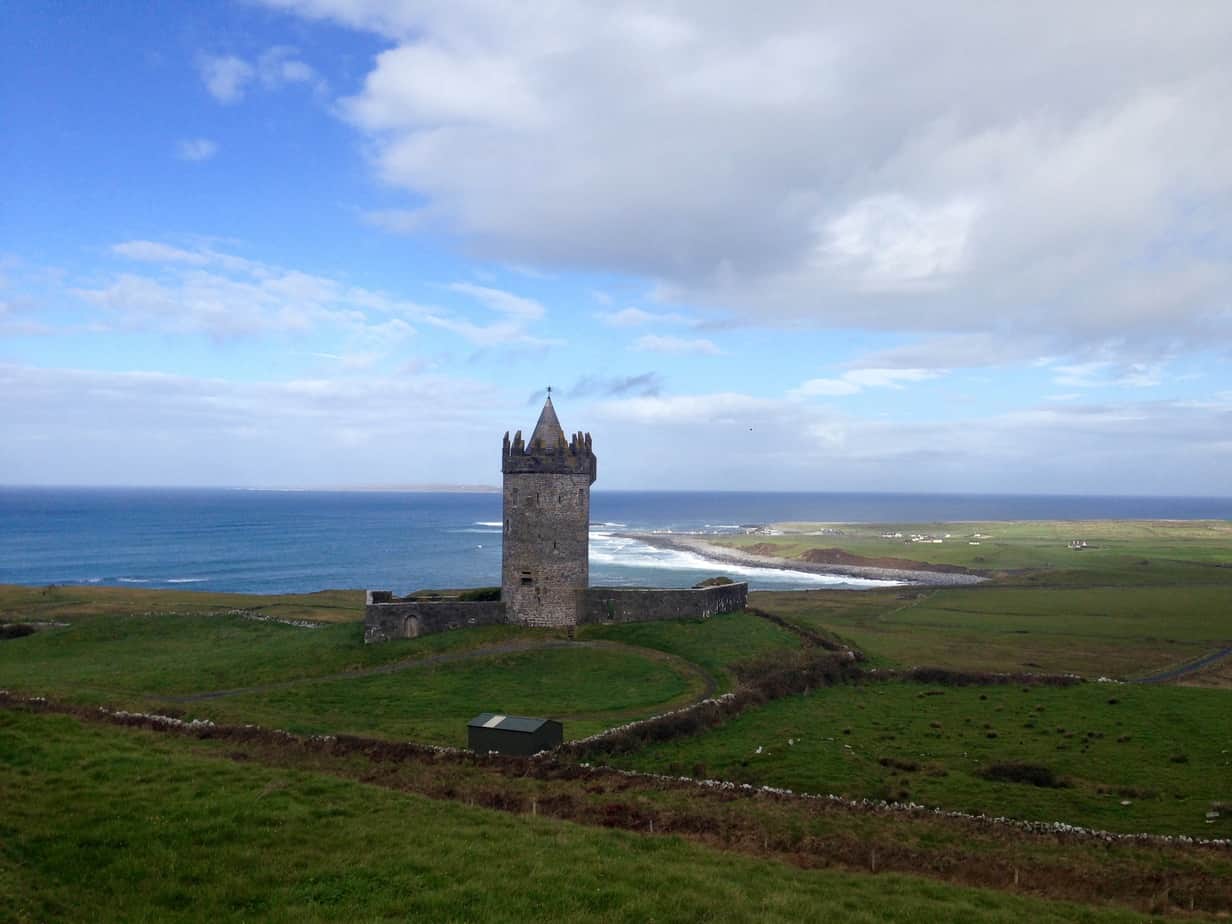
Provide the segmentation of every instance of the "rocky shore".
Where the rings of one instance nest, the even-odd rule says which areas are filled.
[[[888,568],[868,565],[821,563],[754,553],[718,545],[699,535],[652,533],[625,533],[627,537],[658,547],[688,551],[716,562],[723,562],[747,566],[832,575],[842,575],[867,579],[900,581],[918,584],[953,586],[977,584],[987,580],[983,575],[930,570],[922,563],[920,569]]]

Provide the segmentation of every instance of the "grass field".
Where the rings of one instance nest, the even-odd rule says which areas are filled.
[[[482,711],[552,716],[563,720],[567,737],[582,737],[651,713],[683,705],[704,693],[700,677],[669,659],[653,659],[635,650],[577,648],[505,654],[363,677],[299,684],[266,692],[225,697],[180,705],[188,716],[240,724],[253,723],[300,733],[349,733],[457,746],[466,745],[466,722]]]
[[[1194,659],[1214,649],[1232,645],[1232,586],[1146,587],[1012,587],[983,585],[960,588],[916,588],[859,593],[832,591],[757,593],[750,596],[752,604],[802,625],[831,629],[882,663],[907,666],[924,664],[978,670],[1068,672],[1125,679],[1135,677]]]
[[[915,524],[775,524],[784,534],[776,536],[743,535],[715,539],[722,544],[740,548],[769,545],[786,557],[798,557],[811,548],[837,548],[869,558],[894,557],[930,563],[956,565],[989,572],[1012,572],[1024,569],[1056,572],[1099,573],[1133,583],[1146,579],[1204,576],[1213,582],[1232,583],[1232,570],[1212,567],[1232,565],[1232,521],[1158,521],[1104,520],[1094,521],[946,522]],[[940,543],[910,541],[911,535],[925,535],[944,540]],[[1087,547],[1078,552],[1067,548],[1073,538],[1087,541]],[[884,533],[903,533],[903,538],[882,539]]]
[[[1181,833],[1209,837],[1232,837],[1232,812],[1226,811],[1211,825],[1204,818],[1213,801],[1232,805],[1232,696],[1222,692],[1100,684],[1071,687],[943,687],[889,682],[835,687],[772,702],[706,734],[656,745],[619,762],[623,766],[678,774],[701,763],[706,774],[723,779],[862,798],[910,801],[956,810],[1133,832]],[[1044,767],[1055,776],[1056,787],[985,779],[980,771],[1007,762]]]
[[[137,614],[147,612],[170,613],[204,613],[231,610],[247,610],[273,618],[327,622],[363,621],[364,592],[354,590],[327,590],[306,594],[261,595],[74,585],[55,585],[44,587],[0,585],[0,621],[65,621],[98,615]]]
[[[698,623],[665,623],[647,635],[634,627],[597,627],[582,638],[604,646],[532,651],[509,650],[516,645],[566,644],[564,634],[499,625],[366,646],[358,622],[339,622],[312,629],[253,619],[230,609],[213,611],[184,592],[167,595],[176,612],[113,613],[112,607],[158,605],[148,591],[125,603],[108,593],[77,590],[71,603],[57,600],[55,621],[65,620],[71,606],[71,623],[0,643],[0,687],[61,700],[275,726],[308,733],[340,732],[407,738],[442,744],[464,744],[465,722],[480,711],[545,714],[564,719],[568,737],[579,737],[640,717],[680,706],[727,682],[726,665],[733,660],[799,642],[792,634],[744,613]],[[10,622],[29,609],[25,598],[38,592],[9,590],[7,599],[20,601],[3,611]],[[424,659],[474,653],[474,660],[437,664]],[[199,694],[239,690],[237,695],[188,701]],[[402,667],[392,672],[355,676],[337,675]],[[269,598],[266,608],[277,609],[281,598]]]
[[[713,850],[672,837],[648,837],[434,801],[310,772],[274,769],[186,752],[182,742],[118,730],[84,727],[71,718],[0,713],[0,922],[240,920],[301,921],[403,919],[444,921],[552,919],[566,921],[795,921],[833,918],[848,921],[1132,921],[1139,915],[984,890],[959,888],[911,877],[797,869],[782,863]]]
[[[169,695],[181,695],[322,676],[532,636],[514,627],[496,626],[369,646],[363,644],[362,626],[352,621],[311,629],[249,619],[229,611],[189,613],[165,613],[77,616],[65,627],[47,629],[26,637],[0,643],[0,686],[78,701],[108,702],[120,705],[142,705]]]
[[[1137,907],[1173,907],[1178,897],[1151,893],[1148,883],[1183,871],[1180,887],[1224,909],[1228,897],[1206,885],[1231,876],[1224,858],[1094,850],[1080,843],[1020,843],[1012,832],[969,832],[929,817],[906,819],[723,796],[700,802],[696,788],[660,788],[616,774],[603,786],[572,778],[507,777],[497,768],[400,764],[246,748],[0,711],[0,895],[0,920],[233,918],[364,919],[409,915],[433,919],[762,920],[813,918],[904,920],[1104,919],[1103,913],[904,878],[806,872],[749,853],[825,864],[899,853],[900,870],[997,867],[997,878],[957,880],[1006,886],[1023,863],[1042,885],[1070,870],[1064,896],[1117,900],[1100,882],[1145,883]],[[101,588],[0,588],[0,623],[41,623],[37,633],[0,640],[0,688],[72,703],[164,712],[311,734],[348,734],[461,746],[467,718],[488,710],[562,717],[572,739],[735,687],[735,664],[801,648],[799,635],[746,612],[703,620],[581,627],[576,636],[499,625],[368,646],[362,642],[362,596],[350,591],[268,597]],[[1188,679],[1212,689],[1127,685],[938,688],[893,681],[837,686],[754,706],[710,731],[663,741],[618,759],[630,767],[863,797],[909,800],[950,809],[1133,831],[1232,837],[1232,809],[1206,823],[1211,803],[1232,804],[1232,666],[1222,661]],[[1139,677],[1232,644],[1232,524],[963,524],[986,538],[914,546],[880,540],[881,527],[840,527],[838,536],[737,537],[733,542],[775,542],[786,555],[835,546],[868,557],[915,557],[985,570],[994,579],[974,587],[756,593],[751,603],[798,626],[839,636],[866,652],[869,664]],[[587,825],[638,817],[723,842],[737,856],[671,838],[608,832],[470,807],[519,805],[542,797],[573,808]],[[954,523],[906,528],[957,535]],[[303,628],[268,620],[309,620],[323,627]],[[1089,542],[1081,553],[1064,547],[1071,537]]]
[[[613,640],[678,656],[701,666],[721,681],[720,689],[729,689],[734,680],[731,670],[733,664],[779,649],[796,649],[801,642],[795,634],[764,620],[743,612],[717,615],[707,620],[686,620],[605,626],[586,626],[579,631],[579,638]]]

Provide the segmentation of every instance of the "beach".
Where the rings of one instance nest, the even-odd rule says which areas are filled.
[[[753,553],[718,545],[699,535],[646,532],[629,532],[621,535],[653,546],[690,552],[716,562],[745,566],[830,575],[842,575],[861,579],[895,581],[942,586],[972,585],[984,582],[987,578],[979,574],[929,569],[923,562],[918,569],[889,568],[866,565],[820,563]]]

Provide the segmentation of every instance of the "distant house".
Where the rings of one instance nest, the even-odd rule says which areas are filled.
[[[1072,550],[1080,550],[1088,548],[1086,540],[1076,539],[1072,539],[1068,544],[1068,548]]]

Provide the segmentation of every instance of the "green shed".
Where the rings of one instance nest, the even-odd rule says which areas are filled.
[[[563,725],[559,721],[543,718],[516,716],[494,713],[481,713],[468,722],[468,748],[478,753],[496,752],[501,754],[517,756],[528,756],[559,746],[563,740]]]

